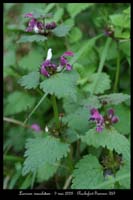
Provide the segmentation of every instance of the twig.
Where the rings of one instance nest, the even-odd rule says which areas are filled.
[[[10,118],[6,117],[4,117],[3,120],[7,122],[16,124],[26,128],[30,128],[30,126],[26,125],[24,125],[24,123],[15,119]]]
[[[64,185],[63,189],[67,189],[69,187],[72,177],[72,175],[70,175],[67,179]]]

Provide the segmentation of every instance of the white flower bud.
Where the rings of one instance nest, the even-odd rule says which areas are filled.
[[[47,54],[46,60],[51,60],[52,56],[52,50],[53,49],[49,48]]]

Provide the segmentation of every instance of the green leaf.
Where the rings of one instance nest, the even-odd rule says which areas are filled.
[[[15,65],[16,57],[15,58],[15,53],[12,49],[11,51],[9,51],[5,53],[4,54],[4,67],[8,67],[13,66]]]
[[[67,35],[71,28],[71,26],[62,24],[58,26],[52,31],[55,36],[59,37],[63,37]]]
[[[98,147],[102,146],[103,147],[108,147],[106,148],[112,150],[114,149],[117,153],[121,154],[122,153],[124,160],[130,160],[130,146],[129,142],[127,138],[120,134],[112,127],[111,129],[105,129],[100,133],[96,132],[96,129],[90,129],[84,136],[80,136],[81,140],[86,143],[86,144],[91,145],[97,148]]]
[[[112,14],[114,15],[110,15],[110,18],[113,24],[113,25],[118,26],[124,28],[130,28],[130,15],[126,14]]]
[[[102,101],[100,102],[105,101],[109,104],[111,104],[116,105],[121,103],[130,99],[130,96],[128,94],[118,93],[114,93],[107,95],[103,95],[99,97],[99,100]]]
[[[63,23],[64,25],[68,25],[70,28],[71,29],[74,25],[75,24],[74,19],[68,18],[70,19],[66,19]]]
[[[71,17],[73,18],[78,14],[89,7],[93,6],[95,4],[93,3],[75,3],[77,4],[73,3],[68,3],[67,6],[67,10]]]
[[[130,40],[126,41],[122,41],[119,46],[120,46],[121,51],[123,52],[129,63],[130,66],[130,47],[131,49],[130,44],[131,44]]]
[[[127,172],[123,174],[118,175],[120,176],[114,177],[110,177],[109,180],[103,181],[101,183],[97,185],[96,186],[97,189],[113,189],[112,185],[113,186],[116,182],[121,182],[122,180],[122,182],[126,181],[127,183],[127,179],[128,181],[130,177],[130,173],[128,172]],[[127,189],[127,187],[123,188],[121,189]]]
[[[40,138],[28,139],[26,144],[26,148],[25,155],[26,159],[24,163],[23,172],[22,171],[23,175],[24,175],[30,172],[34,172],[47,163],[52,164],[61,159],[62,157],[67,156],[67,154],[69,150],[69,145],[64,143],[60,142],[60,140],[54,137],[50,136],[46,136],[45,138]]]
[[[123,165],[125,166],[121,166],[120,170],[116,173],[116,179],[121,179],[119,180],[120,186],[121,184],[124,188],[125,189],[130,189],[131,185],[130,187],[130,166],[128,165]],[[127,175],[122,179],[119,178],[124,176],[123,175]]]
[[[130,109],[126,106],[122,105],[118,105],[114,107],[113,107],[117,116],[119,117],[119,123],[114,124],[114,126],[117,130],[119,132],[125,135],[129,134],[130,132]]]
[[[38,169],[37,176],[37,182],[42,182],[47,180],[53,176],[57,170],[58,166],[58,164],[52,164],[46,163]]]
[[[38,70],[43,60],[43,56],[39,51],[35,50],[32,51],[27,55],[22,58],[21,59],[18,64],[19,64],[19,66],[23,69],[25,69],[30,72],[34,70]]]
[[[12,127],[7,133],[8,137],[7,139],[9,146],[12,146],[12,149],[16,152],[21,152],[24,148],[25,143],[25,139],[27,135],[26,136],[27,132],[23,129],[25,128],[21,127],[17,126],[19,127]]]
[[[79,132],[79,130],[82,134],[89,128],[88,117],[88,109],[85,107],[81,107],[70,114],[63,118],[63,120],[66,124],[66,122],[68,123],[68,127],[69,127]]]
[[[82,33],[80,29],[76,27],[74,27],[69,35],[69,41],[70,43],[74,43],[78,41],[82,38]]]
[[[102,181],[100,185],[99,183],[96,187],[99,189],[112,189],[112,187],[109,187],[113,185],[115,186],[116,183],[118,183],[123,186],[122,189],[130,189],[130,171],[129,166],[125,165],[123,166],[122,166],[120,170],[116,173],[115,177],[111,177],[107,180],[103,182]]]
[[[7,98],[7,103],[5,107],[5,115],[9,115],[19,113],[23,111],[27,111],[25,110],[32,108],[34,106],[35,102],[35,97],[31,96],[30,95],[23,92],[16,91],[10,94],[9,95]]]
[[[54,21],[57,23],[58,22],[62,19],[64,13],[64,9],[62,8],[58,8],[55,13],[52,19]]]
[[[94,94],[98,94],[105,93],[103,92],[107,90],[110,89],[110,80],[109,75],[106,75],[108,74],[102,72],[100,75],[100,76],[97,83],[96,88],[94,92]],[[91,93],[94,87],[95,81],[97,79],[98,73],[93,73],[95,74],[92,74],[90,78],[88,80],[89,83],[85,85],[83,89],[85,90],[83,91],[89,92]]]
[[[21,37],[17,42],[17,43],[21,43],[34,42],[38,42],[42,41],[40,42],[47,40],[47,37],[40,35],[36,34],[38,35],[25,35],[21,36]]]
[[[71,188],[74,189],[99,189],[96,186],[102,182],[103,182],[103,176],[102,167],[99,163],[96,157],[92,155],[86,155],[77,163],[73,172],[73,177],[72,184]]]
[[[76,82],[78,78],[78,74],[74,71],[69,71],[71,72],[65,72],[56,74],[45,80],[40,84],[40,88],[45,92],[51,94],[55,94],[58,98],[67,97],[74,98],[72,99],[76,100],[76,92],[77,94],[76,86]]]
[[[81,56],[85,55],[83,54],[90,51],[91,49],[92,51],[92,48],[95,44],[96,40],[100,38],[102,35],[102,34],[99,35],[91,39],[87,40],[77,52],[77,54],[76,52],[74,57],[69,60],[71,60],[71,64],[73,64],[79,60],[80,57],[81,59]]]
[[[36,72],[32,72],[27,75],[23,76],[22,78],[18,80],[18,82],[22,87],[23,85],[25,89],[30,89],[34,88],[35,89],[39,84],[40,73],[35,71]]]

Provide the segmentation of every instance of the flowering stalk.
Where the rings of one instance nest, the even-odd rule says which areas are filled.
[[[37,109],[43,101],[47,95],[47,93],[45,93],[42,97],[38,103],[31,112],[25,120],[23,124],[25,125],[29,119],[32,115]]]
[[[51,98],[53,107],[55,122],[56,124],[56,128],[59,129],[60,127],[59,115],[57,105],[56,99],[55,95],[52,95]]]

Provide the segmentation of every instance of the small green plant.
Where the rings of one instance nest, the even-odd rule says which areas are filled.
[[[5,85],[4,90],[5,94],[4,99],[4,119],[5,123],[4,130],[4,188],[13,189],[41,188],[50,189],[130,189],[130,183],[130,87],[130,67],[130,4],[113,5],[89,3],[79,4],[81,3],[40,3],[35,5],[31,3],[15,4],[4,3],[4,13],[5,17],[4,28],[6,40],[4,46],[5,50],[4,57],[4,77]],[[97,11],[104,13],[99,17]],[[9,19],[13,14],[13,21]],[[21,9],[18,12],[18,5]]]

